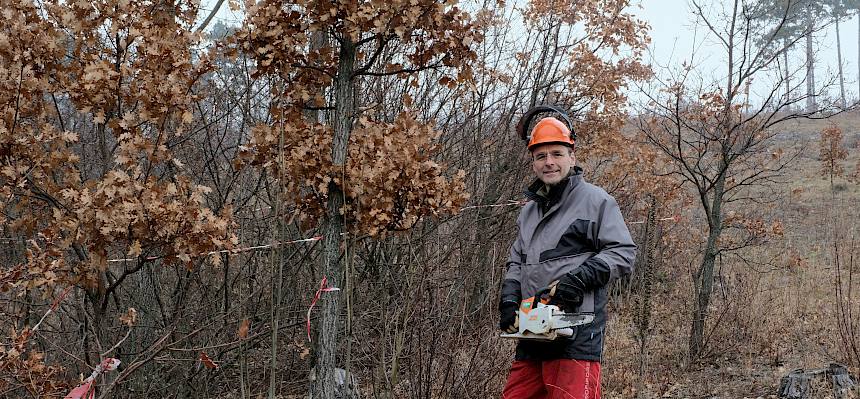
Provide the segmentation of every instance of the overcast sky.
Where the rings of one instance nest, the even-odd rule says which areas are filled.
[[[699,73],[705,76],[721,76],[725,74],[724,51],[716,45],[703,27],[697,26],[688,0],[633,0],[633,5],[629,10],[650,24],[651,48],[650,62],[657,66],[678,66],[683,61],[693,61]],[[843,66],[846,77],[846,93],[849,99],[858,97],[858,21],[856,17],[840,24]],[[819,52],[816,58],[816,81],[821,82],[827,74],[837,74],[837,59],[835,26],[831,27],[815,36],[816,46]],[[230,11],[225,1],[216,18],[229,25],[237,25],[241,23],[242,13]],[[802,47],[792,53],[789,63],[795,66],[802,65],[806,59]],[[217,0],[203,0],[201,9],[211,9]],[[727,0],[701,0],[706,4],[728,4]]]
[[[713,73],[725,74],[724,51],[716,45],[703,27],[697,26],[688,0],[639,0],[638,4],[631,8],[631,12],[639,16],[651,25],[651,50],[652,62],[657,65],[679,65],[681,61],[691,61],[695,50],[695,64],[702,74]],[[857,77],[858,73],[858,21],[856,17],[839,24],[842,48],[842,62],[846,79],[846,95],[849,99],[856,98],[858,91]],[[815,43],[819,52],[816,57],[816,81],[821,82],[826,74],[831,73],[835,75],[838,69],[835,26],[831,26],[815,36]],[[791,53],[789,63],[795,66],[802,65],[805,61],[805,55],[801,47]],[[703,0],[704,3],[716,3],[724,0]]]

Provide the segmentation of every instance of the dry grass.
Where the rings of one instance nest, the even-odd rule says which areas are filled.
[[[837,232],[841,240],[859,239],[857,223],[860,219],[860,185],[837,177],[832,192],[829,181],[819,174],[818,133],[828,122],[816,121],[798,121],[786,125],[782,145],[803,145],[804,151],[792,171],[788,184],[778,188],[779,197],[773,204],[753,210],[766,219],[781,219],[786,230],[783,238],[744,253],[752,264],[725,257],[719,269],[720,280],[715,290],[709,325],[709,348],[702,360],[691,365],[685,363],[692,288],[693,251],[681,252],[663,260],[655,292],[654,324],[648,348],[644,378],[638,376],[638,347],[633,314],[636,310],[632,304],[615,302],[606,345],[604,365],[604,398],[764,398],[775,397],[781,377],[796,368],[821,368],[831,362],[847,362],[837,330],[833,244]],[[845,172],[852,173],[860,155],[853,145],[860,140],[860,115],[837,116],[833,121],[844,130],[847,143],[851,144]],[[833,398],[831,391],[819,387],[813,398]],[[799,144],[793,137],[801,137]]]

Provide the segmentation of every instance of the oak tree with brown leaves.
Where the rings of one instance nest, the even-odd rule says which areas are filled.
[[[99,364],[101,355],[120,338],[110,332],[116,321],[108,317],[109,302],[129,276],[155,264],[181,264],[193,269],[201,255],[236,244],[230,232],[231,218],[229,206],[213,213],[204,200],[210,188],[192,183],[170,149],[188,132],[194,118],[195,82],[212,67],[207,57],[191,51],[201,38],[190,30],[197,10],[195,2],[83,1],[49,1],[43,2],[11,1],[2,3],[3,26],[0,30],[0,115],[0,210],[4,232],[27,254],[0,271],[0,289],[22,296],[54,297],[66,285],[84,289],[94,334],[84,334],[86,363]],[[20,360],[42,358],[25,340],[0,353],[0,367],[11,371],[28,365]],[[25,320],[12,336],[29,337],[32,324]],[[21,388],[39,396],[51,394],[24,383]],[[44,374],[53,369],[40,366]],[[114,258],[128,258],[120,262],[109,260]]]
[[[365,77],[394,76],[410,80],[415,73],[430,69],[452,71],[440,84],[451,81],[466,82],[473,78],[470,62],[476,57],[470,47],[482,38],[473,32],[469,15],[453,3],[430,0],[410,1],[300,2],[287,5],[278,1],[261,1],[248,7],[246,27],[235,36],[242,50],[256,60],[256,75],[277,78],[271,89],[271,124],[256,127],[249,154],[257,163],[270,167],[280,182],[279,192],[300,218],[311,224],[323,223],[323,252],[320,277],[342,287],[346,258],[343,253],[352,233],[375,235],[409,228],[423,216],[456,210],[467,198],[461,172],[452,179],[445,178],[442,167],[431,160],[434,150],[431,139],[438,135],[428,122],[418,122],[407,110],[392,120],[378,120],[355,96]],[[337,294],[326,294],[321,297],[319,336],[316,343],[316,376],[311,387],[311,397],[332,398],[340,396],[335,378],[342,325],[340,316],[342,304]],[[307,120],[305,110],[326,110],[325,117]],[[397,48],[400,56],[387,62],[381,62],[383,55]],[[314,35],[323,37],[322,43],[307,45]],[[269,397],[275,397],[274,375],[270,384]]]
[[[841,162],[847,158],[848,152],[843,145],[843,132],[838,126],[832,124],[821,131],[819,157],[822,167],[820,174],[828,178],[830,186],[832,192],[834,188],[833,181],[834,177],[842,176],[845,172]]]

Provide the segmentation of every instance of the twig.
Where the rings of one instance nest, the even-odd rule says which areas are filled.
[[[100,355],[101,358],[104,358],[114,350],[120,346],[130,335],[132,328],[130,327],[123,338],[119,341],[113,346],[105,352]]]

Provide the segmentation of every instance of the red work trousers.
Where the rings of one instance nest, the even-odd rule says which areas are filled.
[[[567,359],[558,359],[546,361],[514,361],[511,367],[511,371],[506,385],[503,391],[502,399],[600,399],[600,363],[596,361],[591,361]]]

